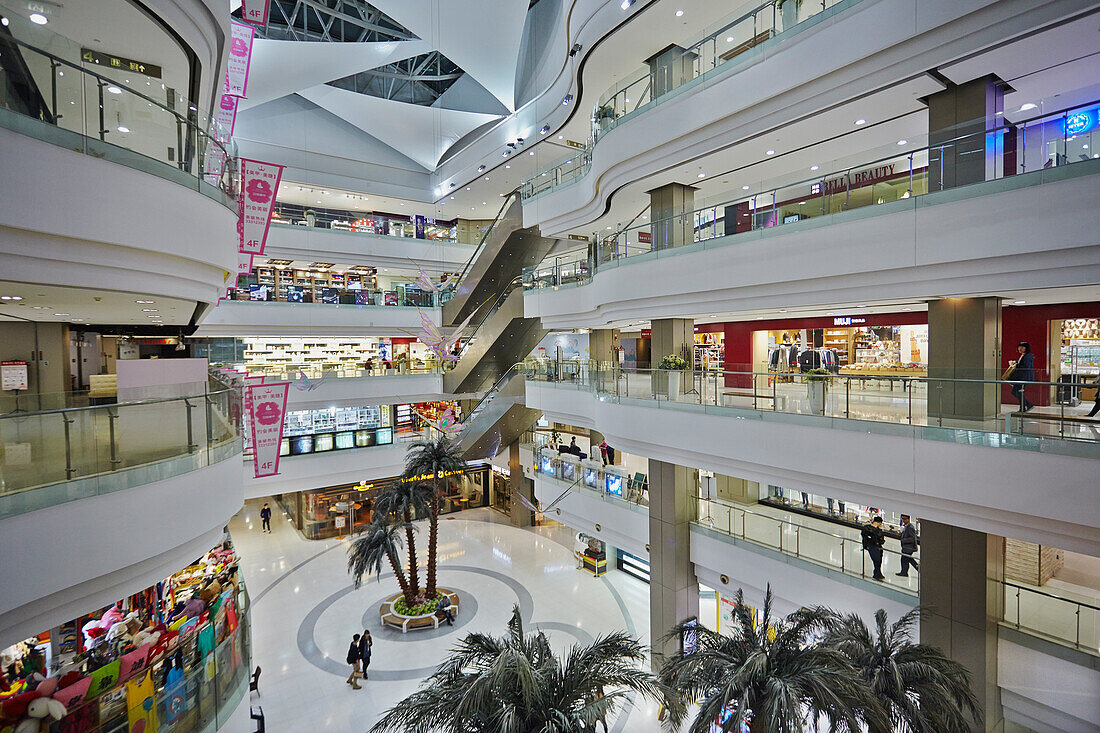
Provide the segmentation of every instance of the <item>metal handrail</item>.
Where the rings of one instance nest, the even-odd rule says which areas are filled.
[[[168,402],[185,402],[189,399],[193,399],[201,397],[211,397],[231,393],[234,389],[226,389],[213,392],[202,392],[183,396],[167,398],[157,398],[145,400],[138,400],[123,402],[114,402],[105,404],[27,412],[23,411],[4,415],[0,415],[0,419],[10,418],[15,419],[23,419],[53,414],[70,413],[83,411],[100,410],[123,407],[149,405]]]
[[[455,281],[456,287],[468,273],[470,268],[479,256],[497,224],[500,222],[508,208],[511,204],[513,197],[519,196],[519,190],[515,189],[506,198],[501,208],[479,243],[477,247],[462,269]]]
[[[1100,606],[1083,601],[1068,598],[1051,593],[1040,589],[1018,584],[1012,581],[1006,580],[1000,581],[1003,585],[1054,599],[1100,612]],[[1017,624],[1019,624],[1019,619],[1017,618]]]

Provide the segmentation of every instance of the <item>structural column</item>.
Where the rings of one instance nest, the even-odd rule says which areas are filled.
[[[533,481],[524,474],[520,459],[519,451],[520,447],[519,441],[515,441],[509,447],[509,475],[508,482],[509,490],[522,496],[534,505],[535,499],[534,494]],[[513,495],[510,505],[510,519],[513,526],[522,527],[532,526],[534,522],[533,512],[522,502]]]
[[[945,425],[962,426],[967,421],[982,421],[996,417],[1000,409],[999,386],[992,382],[957,382],[936,380],[996,380],[999,376],[1001,329],[1001,299],[996,297],[986,298],[948,298],[929,302],[928,311],[929,333],[928,389],[927,404],[930,425],[946,419]]]
[[[672,318],[674,319],[658,319],[651,322],[650,368],[654,370],[666,355],[678,355],[684,358],[690,369],[694,342],[694,323],[693,319]],[[655,394],[668,394],[668,374],[663,372],[653,372],[653,389]],[[688,379],[681,383],[681,389],[685,391],[692,388],[687,383]]]
[[[974,730],[998,731],[1003,718],[997,675],[998,622],[1003,618],[1003,598],[1004,538],[963,528],[922,520],[920,555],[920,603],[926,612],[920,623],[920,642],[941,648],[946,655],[965,666],[971,672],[973,689],[983,707],[985,725]]]
[[[699,588],[690,555],[690,525],[695,509],[694,498],[697,482],[696,470],[665,462],[649,459],[650,503],[650,621],[651,643],[655,655],[675,653],[679,642],[674,639],[666,642],[663,638],[674,625],[699,614]]]
[[[947,89],[927,97],[930,148],[928,174],[929,192],[994,179],[997,175],[1000,162],[998,157],[1000,134],[985,132],[1004,124],[1003,114],[1003,98],[1007,84],[992,74],[960,85],[949,83]]]
[[[650,212],[653,249],[664,249],[694,243],[694,218],[692,213],[694,209],[694,187],[678,183],[670,183],[647,192],[650,197]]]

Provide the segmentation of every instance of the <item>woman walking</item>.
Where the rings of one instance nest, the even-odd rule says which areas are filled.
[[[1027,412],[1035,406],[1026,399],[1025,393],[1026,383],[1034,381],[1034,355],[1028,342],[1024,341],[1019,343],[1017,348],[1019,357],[1012,365],[1013,367],[1010,378],[1014,383],[1010,393],[1020,401],[1020,412]]]

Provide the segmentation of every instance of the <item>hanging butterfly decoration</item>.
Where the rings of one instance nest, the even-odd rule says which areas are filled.
[[[417,308],[421,319],[421,334],[414,334],[401,329],[405,333],[416,338],[427,346],[429,350],[442,360],[449,362],[457,362],[460,358],[453,353],[455,350],[464,330],[468,327],[476,309],[455,330],[449,338],[444,336],[439,326],[437,326],[425,312]]]
[[[446,438],[451,439],[457,437],[462,430],[464,426],[455,420],[452,409],[448,408],[440,417],[438,420],[432,420],[422,413],[418,411],[415,412],[424,422],[437,430]]]
[[[299,370],[299,377],[295,380],[294,385],[297,390],[306,392],[313,391],[323,383],[327,379],[323,377],[317,380],[310,380],[302,370]]]
[[[419,275],[414,283],[421,291],[441,294],[447,290],[453,287],[454,283],[434,283],[431,279],[418,264],[411,260],[417,268]]]

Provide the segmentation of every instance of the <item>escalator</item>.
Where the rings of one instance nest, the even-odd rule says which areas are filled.
[[[49,124],[56,124],[56,118],[40,89],[24,56],[24,49],[15,39],[6,25],[0,25],[0,106]]]
[[[541,411],[526,407],[525,399],[525,381],[522,365],[515,364],[501,376],[469,414],[463,422],[464,428],[459,437],[459,444],[466,460],[490,459],[519,438],[541,415]]]
[[[443,304],[442,323],[449,326],[458,325],[470,315],[488,306],[522,273],[523,268],[538,265],[558,240],[543,237],[537,227],[523,228],[522,203],[518,192],[513,192],[507,199],[457,280],[457,286],[449,301]]]

